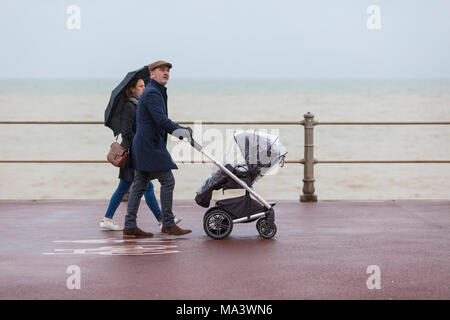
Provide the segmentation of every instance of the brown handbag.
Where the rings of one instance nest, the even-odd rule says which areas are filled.
[[[125,168],[127,164],[128,150],[123,147],[117,142],[113,142],[111,145],[110,150],[107,156],[107,160],[116,167]]]

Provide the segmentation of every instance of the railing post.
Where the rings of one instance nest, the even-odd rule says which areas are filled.
[[[314,115],[308,112],[304,116],[304,121],[301,122],[303,123],[305,132],[304,137],[305,135],[304,142],[305,140],[304,149],[304,157],[303,161],[304,167],[303,190],[303,193],[300,198],[300,202],[317,202],[317,195],[314,194],[315,190],[314,185],[314,165],[315,161],[313,152],[314,134],[314,125],[316,124],[314,121]]]

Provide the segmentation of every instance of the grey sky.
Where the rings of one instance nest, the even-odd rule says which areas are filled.
[[[164,59],[174,63],[173,76],[180,78],[413,78],[450,78],[450,0],[323,0],[319,1],[211,0],[166,0],[162,1],[136,0],[120,1],[98,0],[2,0],[0,15],[0,32],[2,47],[0,54],[0,78],[120,78],[126,71],[138,68],[157,59]],[[369,16],[365,11],[372,3],[381,7],[381,30],[369,30],[365,24]],[[81,30],[70,30],[65,26],[69,15],[65,10],[73,3],[81,8]]]

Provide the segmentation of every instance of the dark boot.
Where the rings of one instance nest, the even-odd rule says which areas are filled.
[[[134,237],[146,238],[153,237],[153,234],[149,232],[145,232],[137,227],[135,228],[127,229],[123,229],[123,237],[126,238],[136,238]]]
[[[181,235],[187,234],[192,232],[191,230],[187,229],[182,229],[180,228],[176,225],[175,225],[171,227],[163,227],[161,231],[161,232],[165,234],[178,236]]]

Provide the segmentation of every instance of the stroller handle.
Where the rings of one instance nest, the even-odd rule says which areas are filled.
[[[203,147],[199,144],[191,137],[190,139],[188,138],[189,141],[192,147],[193,147],[197,150],[201,152]]]
[[[197,150],[201,152],[203,148],[203,147],[194,140],[193,136],[193,132],[191,128],[189,127],[187,127],[188,132],[189,130],[190,135],[187,139],[188,141],[191,145],[193,147]]]

